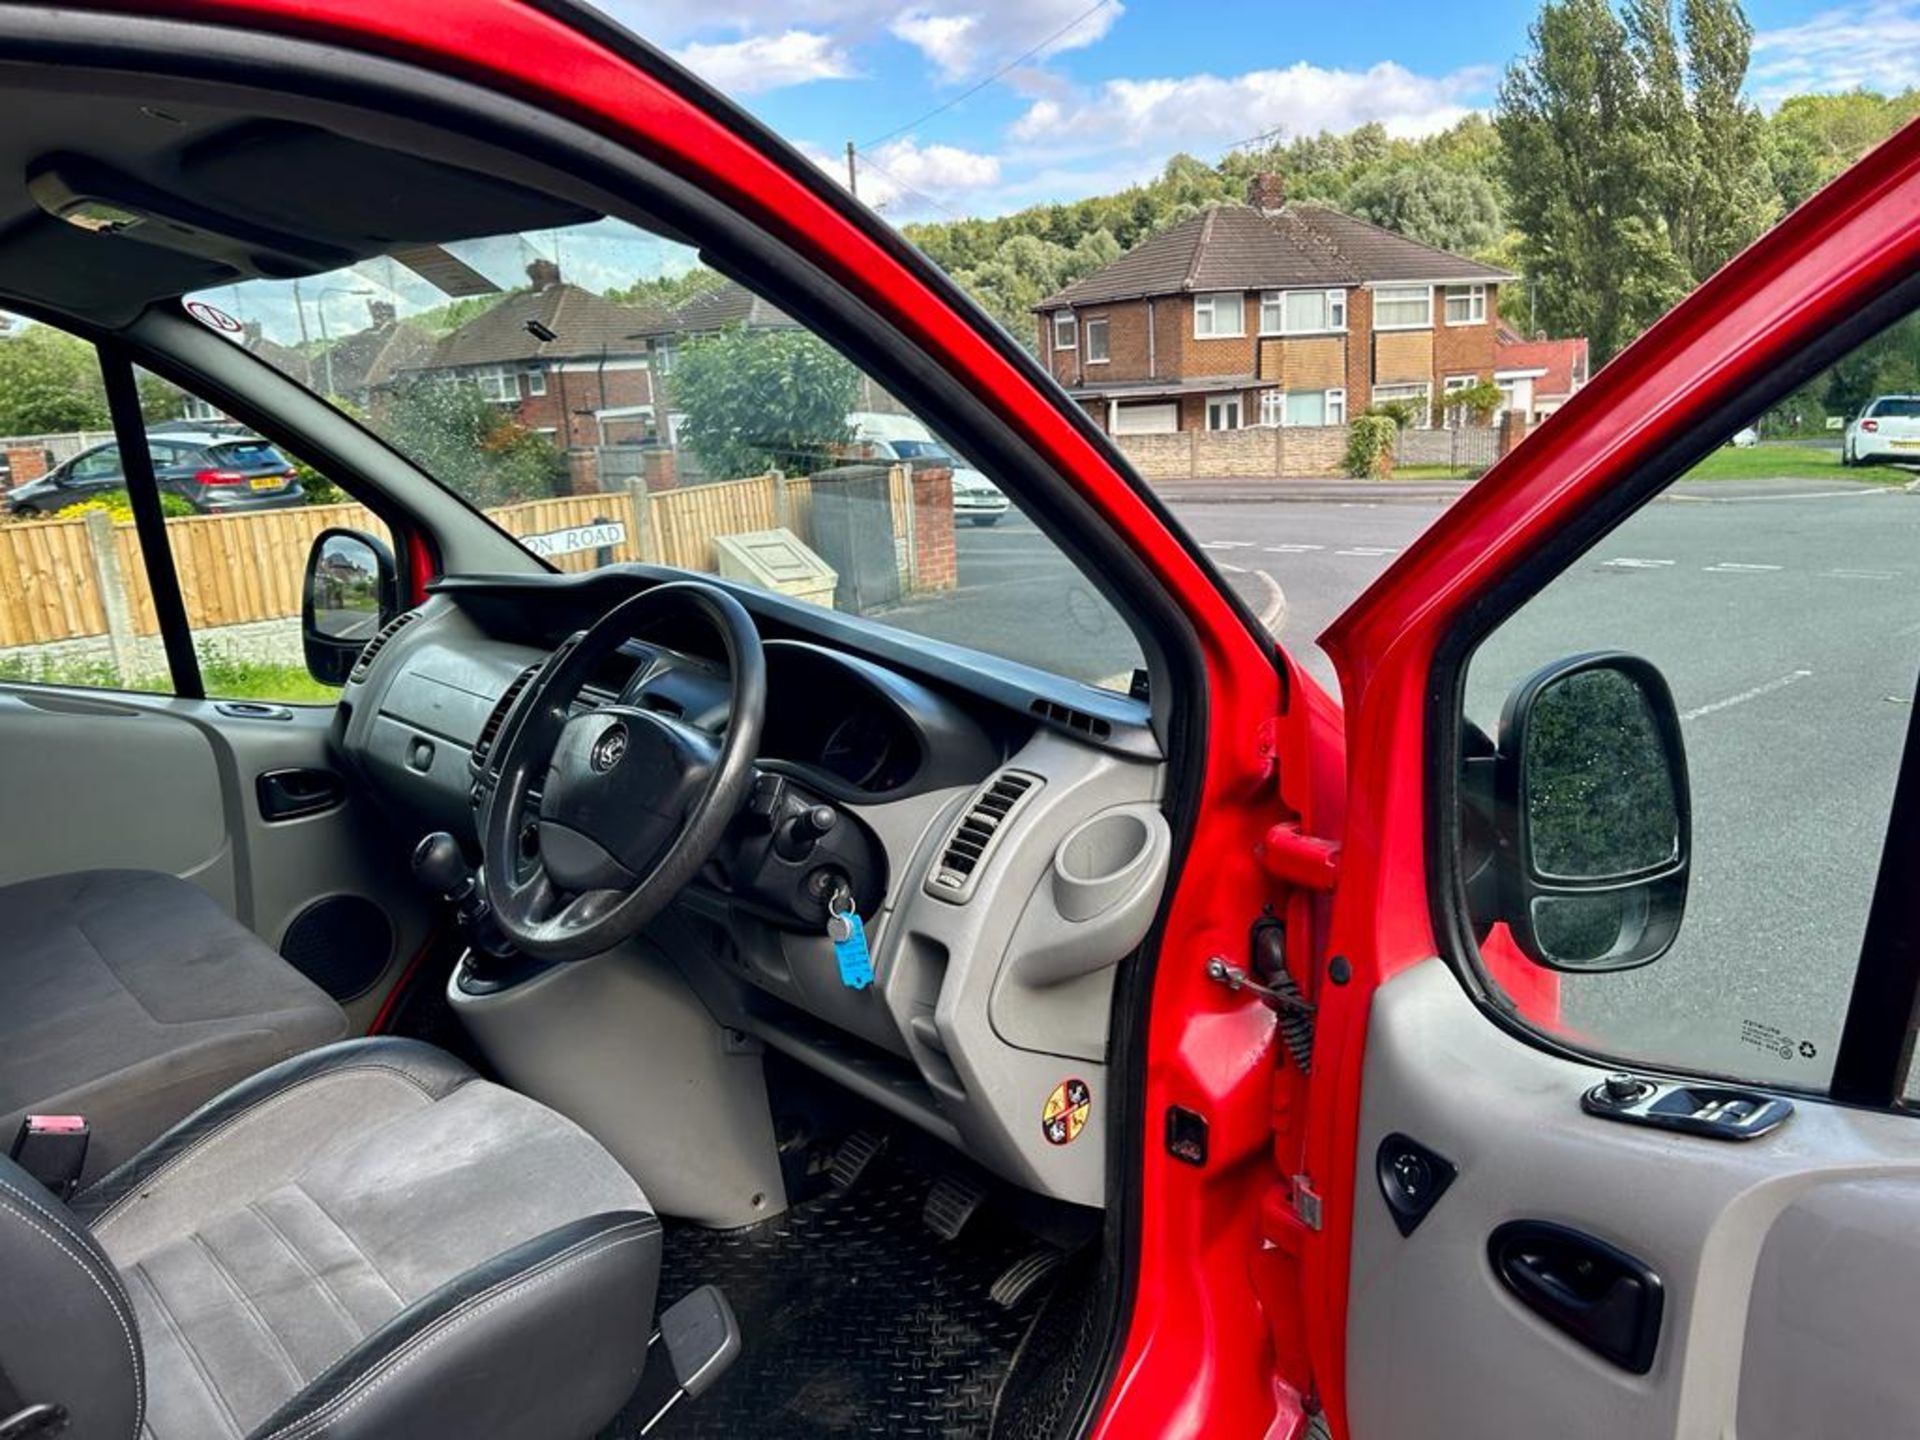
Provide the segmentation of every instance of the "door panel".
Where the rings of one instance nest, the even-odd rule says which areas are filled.
[[[363,897],[382,909],[393,927],[386,955],[363,970],[377,977],[361,994],[344,1002],[356,1027],[364,1029],[424,936],[430,914],[406,863],[412,837],[392,834],[350,782],[338,806],[286,820],[268,820],[260,808],[259,776],[291,771],[338,774],[329,740],[333,707],[283,707],[276,718],[245,718],[222,713],[215,701],[0,686],[0,808],[0,814],[45,817],[43,823],[0,827],[0,883],[84,868],[121,867],[161,870],[198,883],[270,945],[280,950],[300,913],[327,897]]]
[[[1904,1319],[1920,1286],[1920,1244],[1910,1223],[1920,1183],[1914,1119],[1797,1100],[1795,1114],[1771,1136],[1737,1144],[1620,1124],[1584,1114],[1579,1101],[1607,1072],[1534,1049],[1489,1023],[1437,958],[1403,972],[1376,991],[1369,1022],[1358,1152],[1348,1335],[1350,1433],[1372,1440],[1442,1440],[1469,1434],[1572,1440],[1730,1435],[1753,1437],[1904,1433],[1920,1410],[1920,1375],[1911,1364]],[[1585,1348],[1523,1305],[1495,1276],[1488,1245],[1495,1228],[1516,1220],[1547,1221],[1591,1236],[1647,1263],[1662,1281],[1664,1312],[1650,1371],[1638,1376]],[[1405,1134],[1457,1166],[1458,1175],[1411,1235],[1399,1234],[1374,1168],[1382,1140]]]

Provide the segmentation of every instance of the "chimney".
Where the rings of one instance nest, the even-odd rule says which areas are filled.
[[[561,273],[557,263],[545,258],[536,258],[527,265],[526,272],[532,287],[536,291],[543,291],[561,284]]]
[[[376,328],[384,328],[395,323],[396,316],[396,308],[393,302],[386,300],[374,300],[368,302],[368,311],[372,326]]]
[[[1285,179],[1278,173],[1269,171],[1256,174],[1248,184],[1248,204],[1257,210],[1265,212],[1277,211],[1284,207],[1285,199]]]
[[[262,323],[256,319],[242,323],[243,344],[250,347],[256,344],[260,341],[262,333]]]

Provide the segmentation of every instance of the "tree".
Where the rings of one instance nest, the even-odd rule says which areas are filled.
[[[422,376],[401,383],[374,408],[373,428],[430,475],[474,505],[481,507],[549,497],[559,492],[566,472],[561,455],[546,438],[513,420],[469,382]]]
[[[648,304],[665,309],[675,307],[700,294],[723,287],[727,282],[725,275],[702,266],[696,266],[680,273],[639,280],[622,289],[612,289],[605,292],[605,298],[623,304]]]
[[[106,428],[110,422],[103,381],[93,346],[50,326],[33,324],[0,342],[0,435],[29,435]]]
[[[1366,174],[1347,191],[1344,208],[1351,213],[1430,245],[1458,253],[1477,254],[1499,245],[1506,231],[1499,198],[1491,181],[1483,175],[1447,168],[1435,161],[1424,161],[1393,170]]]
[[[1540,320],[1559,333],[1585,333],[1603,362],[1769,225],[1779,209],[1767,165],[1764,121],[1742,93],[1751,50],[1751,30],[1736,0],[1681,0],[1681,34],[1674,33],[1672,0],[1628,0],[1622,15],[1605,0],[1548,0],[1530,32],[1531,52],[1507,71],[1497,115],[1502,172]]]
[[[1793,208],[1868,151],[1920,114],[1920,90],[1911,89],[1890,98],[1862,90],[1838,95],[1797,96],[1782,102],[1769,121],[1767,139],[1768,163],[1774,185],[1785,208]]]
[[[792,474],[806,474],[833,462],[836,449],[852,439],[845,418],[855,407],[862,379],[857,369],[823,341],[802,329],[754,330],[737,327],[687,343],[676,358],[673,380],[675,407],[685,415],[678,434],[715,478],[739,478],[777,468]]]

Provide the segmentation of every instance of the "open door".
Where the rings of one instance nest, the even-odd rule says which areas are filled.
[[[1328,634],[1347,696],[1351,772],[1344,850],[1324,964],[1351,978],[1320,987],[1306,1172],[1323,1205],[1304,1266],[1313,1376],[1333,1434],[1392,1440],[1467,1436],[1779,1437],[1913,1433],[1920,1395],[1905,1319],[1920,1284],[1920,1126],[1909,1068],[1920,961],[1920,750],[1912,719],[1920,656],[1920,502],[1905,472],[1844,470],[1814,408],[1857,411],[1920,325],[1920,130],[1909,129],[1787,220],[1631,349],[1432,529]],[[1820,438],[1771,446],[1780,479],[1689,482],[1697,464],[1770,407]]]

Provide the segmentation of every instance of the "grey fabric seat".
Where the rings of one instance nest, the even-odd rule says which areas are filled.
[[[99,870],[54,876],[0,887],[0,1142],[10,1141],[25,1113],[80,1113],[92,1123],[87,1176],[100,1175],[207,1099],[279,1059],[340,1039],[348,1030],[341,1008],[195,886],[170,876],[141,871]]]
[[[639,1188],[611,1156],[571,1122],[418,1041],[351,1040],[286,1062],[230,1090],[63,1207],[12,1163],[0,1158],[0,1368],[22,1402],[66,1406],[70,1439],[284,1440],[460,1437],[464,1440],[563,1440],[591,1435],[631,1394],[645,1362],[660,1256],[660,1227]]]

